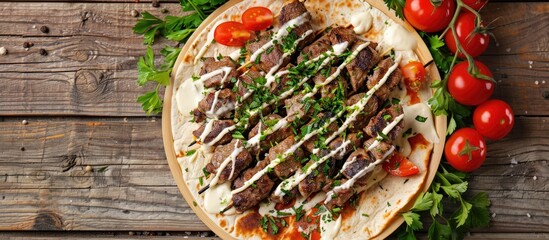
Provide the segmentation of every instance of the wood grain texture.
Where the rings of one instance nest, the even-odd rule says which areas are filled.
[[[549,6],[548,2],[532,3],[516,3],[490,3],[481,11],[484,21],[494,28],[492,32],[498,41],[492,39],[489,48],[479,59],[490,67],[498,83],[493,97],[504,99],[509,103],[514,110],[516,115],[549,115],[549,60]]]
[[[0,115],[30,115],[34,116],[51,115],[130,116],[145,116],[136,100],[137,96],[151,89],[152,85],[141,89],[135,83],[137,73],[135,65],[138,57],[144,53],[145,47],[142,43],[142,39],[130,31],[137,19],[130,15],[131,9],[146,10],[161,17],[160,8],[154,8],[149,4],[124,3],[82,4],[54,3],[0,3],[0,45],[8,49],[10,55],[0,57]],[[496,27],[493,31],[499,42],[499,47],[492,40],[486,56],[479,58],[490,67],[499,83],[494,97],[506,99],[518,115],[549,115],[549,108],[545,107],[549,102],[549,65],[549,6],[545,3],[490,3],[482,11],[487,23],[499,17],[492,25]],[[161,6],[170,10],[170,14],[180,14],[180,7],[175,3],[166,3]],[[50,27],[50,34],[43,34],[37,29],[44,24]],[[23,48],[24,41],[36,44],[27,51]],[[41,56],[38,52],[40,48],[47,49],[49,56]],[[157,50],[164,45],[166,41],[155,46]]]
[[[148,11],[158,16],[166,16],[158,9],[146,4],[127,3],[121,4],[16,3],[0,3],[0,45],[6,48],[9,54],[0,57],[0,115],[85,115],[108,116],[145,116],[144,112],[136,101],[137,97],[147,91],[152,89],[153,85],[142,88],[138,87],[136,82],[137,76],[136,64],[139,56],[143,55],[146,50],[141,37],[132,33],[131,29],[138,19],[130,15],[131,10]],[[181,14],[179,4],[167,4],[166,8],[173,14]],[[174,42],[162,41],[154,46],[157,53],[161,47],[167,44],[175,46]],[[39,28],[44,25],[50,28],[49,34],[40,33]],[[27,50],[22,46],[26,41],[35,45]],[[40,48],[48,52],[47,57],[39,54]]]
[[[20,119],[8,119],[0,124],[0,201],[2,205],[0,209],[0,230],[158,230],[207,230],[183,200],[171,176],[163,154],[160,127],[160,122],[153,119],[92,119],[45,119],[30,119],[28,125],[23,125]],[[86,166],[92,166],[93,172],[86,171]]]
[[[100,230],[175,231],[208,230],[185,203],[169,173],[162,146],[159,121],[151,118],[130,118],[125,121],[121,118],[31,118],[27,126],[20,123],[22,119],[9,117],[0,122],[0,221],[0,230]],[[549,123],[549,117],[519,117],[509,137],[497,142],[489,143],[486,163],[472,175],[470,188],[475,192],[486,191],[492,200],[491,212],[496,214],[490,228],[475,230],[482,232],[547,232],[549,228],[549,212],[546,207],[549,200]],[[94,172],[84,171],[87,165],[93,166]],[[106,171],[99,170],[107,165]]]

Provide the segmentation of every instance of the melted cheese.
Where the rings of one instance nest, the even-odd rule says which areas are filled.
[[[384,33],[384,39],[387,44],[391,47],[396,50],[403,51],[413,51],[417,46],[417,41],[414,35],[399,24],[395,23],[388,27]]]
[[[232,197],[231,192],[231,187],[230,189],[231,183],[227,182],[216,186],[210,186],[209,190],[204,194],[204,208],[206,212],[213,214],[217,214],[227,207],[230,202]]]
[[[179,112],[183,114],[189,114],[187,109],[195,109],[198,105],[198,103],[202,100],[204,96],[202,93],[204,91],[204,87],[202,83],[194,83],[191,78],[183,81],[177,90],[175,98]]]
[[[367,32],[372,26],[373,20],[373,18],[370,12],[359,12],[351,16],[351,20],[350,21],[354,28],[353,29],[355,33],[359,34],[363,34]]]
[[[341,214],[336,220],[333,220],[333,217],[329,210],[320,215],[320,224],[321,240],[333,240],[338,233],[341,227],[342,218]]]

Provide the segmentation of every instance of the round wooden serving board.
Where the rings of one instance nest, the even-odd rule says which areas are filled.
[[[205,224],[222,239],[235,239],[208,217],[202,208],[193,204],[195,200],[183,180],[182,171],[176,157],[172,132],[171,116],[173,87],[173,74],[171,84],[166,88],[164,100],[162,119],[162,130],[164,146],[167,159],[171,172],[180,191],[188,204]],[[440,142],[434,146],[428,170],[427,180],[423,187],[423,191],[427,190],[433,180],[440,162],[444,147],[446,132],[446,125],[447,121],[446,116],[437,116],[435,119],[435,126]],[[432,60],[432,57],[427,47],[415,29],[399,18],[395,16],[394,12],[389,10],[382,0],[365,0],[367,3],[380,10],[390,18],[410,31],[414,33],[418,43],[415,53],[424,64]],[[189,43],[193,42],[200,34],[213,20],[217,16],[221,14],[226,10],[242,0],[231,0],[212,13],[209,17],[205,19],[201,25],[187,41]],[[383,239],[387,237],[397,229],[405,220],[401,217],[396,217],[388,227],[375,239]],[[432,79],[441,79],[435,64],[430,64],[427,69]],[[186,52],[187,52],[191,44],[187,44],[182,49],[174,66],[174,70],[178,68]],[[413,204],[413,200],[405,206],[408,210]]]

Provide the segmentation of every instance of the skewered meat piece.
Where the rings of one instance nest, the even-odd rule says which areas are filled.
[[[276,96],[278,96],[289,89],[288,82],[292,79],[290,79],[288,74],[283,74],[285,75],[280,76],[278,80],[272,83],[272,85],[270,87],[270,93]],[[285,67],[280,69],[279,73],[280,72],[284,71],[294,66],[291,64],[289,64]]]
[[[299,196],[299,194],[298,187],[295,187],[291,190],[286,192],[284,195],[280,196],[275,195],[274,192],[272,193],[270,197],[271,201],[278,203],[287,204],[292,200],[298,196]]]
[[[288,127],[284,127],[266,136],[266,138],[260,141],[258,146],[256,146],[250,150],[253,156],[257,156],[260,153],[267,151],[270,147],[275,145],[279,142],[289,137],[292,133],[291,129]],[[276,124],[277,120],[283,119],[280,115],[276,114],[270,114],[264,118],[264,121],[261,121],[249,132],[248,139],[255,137],[259,132],[260,128],[263,132],[269,128],[263,122],[269,123]]]
[[[381,133],[384,128],[392,122],[395,118],[403,113],[402,105],[398,104],[386,108],[381,110],[376,116],[371,118],[368,125],[364,128],[364,132],[372,137],[377,137],[379,133]],[[387,141],[393,141],[400,135],[402,131],[404,126],[404,122],[400,121],[387,135],[388,139],[384,139]]]
[[[285,179],[295,173],[301,166],[301,159],[304,155],[304,151],[299,147],[290,155],[284,159],[281,163],[274,167],[273,171],[275,175],[281,179]],[[271,161],[275,160],[277,157],[285,152],[289,149],[296,143],[294,135],[288,137],[274,147],[269,150],[268,159]]]
[[[302,1],[294,0],[293,1],[284,5],[280,11],[278,18],[279,24],[283,25],[289,21],[300,16],[305,13],[307,13],[307,17],[308,21],[297,27],[292,30],[296,36],[301,36],[307,31],[313,29],[310,20],[311,17]],[[305,46],[309,45],[314,39],[314,34],[310,34],[310,35],[301,41],[298,45],[298,49],[302,49]]]
[[[376,112],[379,105],[378,100],[376,96],[372,96],[366,104],[365,108],[357,116],[355,120],[349,127],[349,132],[360,132],[365,127],[366,127],[370,119]],[[351,96],[346,102],[346,106],[351,106],[359,102],[365,95],[365,93],[359,93]]]
[[[207,116],[211,118],[219,118],[223,119],[230,118],[234,109],[236,102],[236,96],[231,90],[226,88],[218,91],[208,93],[205,98],[200,101],[198,105],[198,109]]]
[[[238,212],[243,212],[257,205],[264,199],[268,197],[273,186],[274,186],[274,182],[271,180],[267,174],[266,174],[261,177],[251,186],[247,188],[243,191],[232,196],[233,205]],[[248,169],[243,171],[241,175],[233,181],[233,189],[236,189],[242,187],[246,181],[250,179],[258,172],[264,168],[270,163],[266,160],[259,162],[257,166]]]
[[[343,189],[338,189],[334,190],[333,189],[334,193],[332,196],[332,200],[325,204],[326,208],[331,210],[335,207],[340,207],[344,206],[347,201],[352,197],[354,193],[354,189],[352,188],[347,188],[349,189],[341,188]],[[332,186],[327,186],[322,190],[327,191],[328,191],[334,187]],[[340,181],[340,185],[344,184],[344,183],[349,180],[345,179],[341,179]]]
[[[353,152],[347,159],[346,164],[348,165],[344,165],[345,168],[341,171],[344,176],[349,179],[352,178],[365,168],[374,162],[375,160],[372,159],[366,150],[362,148],[359,148]],[[362,185],[370,177],[371,171],[362,177],[357,180],[356,184]]]
[[[387,80],[374,94],[379,98],[380,102],[387,100],[390,94],[399,84],[401,82],[402,76],[401,70],[397,67],[390,75]],[[368,89],[372,89],[384,76],[388,70],[394,63],[393,59],[389,57],[383,60],[379,63],[372,76],[368,77],[367,85]]]
[[[379,62],[380,58],[379,53],[375,49],[377,43],[370,43],[367,47],[360,51],[357,55],[346,67],[349,76],[352,89],[352,92],[357,92],[363,88],[365,84],[367,77],[369,71]],[[359,41],[353,46],[352,51],[355,51],[358,46],[365,42]]]
[[[237,78],[239,74],[237,71],[238,65],[227,56],[225,56],[218,61],[213,57],[204,58],[203,65],[199,74],[203,75],[220,69],[223,67],[230,67],[231,70],[223,82],[224,72],[222,72],[204,81],[204,86],[207,88],[224,88],[229,87],[231,82],[231,78]]]
[[[206,120],[206,115],[204,113],[200,112],[201,111],[197,108],[193,110],[193,114],[194,120],[197,124],[198,123],[202,122]]]
[[[348,42],[348,46],[352,46],[357,40],[358,42],[358,37],[354,32],[353,30],[349,28],[339,27],[334,27],[328,34],[330,38],[330,40],[333,45],[344,42]]]
[[[241,97],[243,97],[249,90],[250,92],[250,86],[254,86],[255,84],[254,79],[260,78],[263,76],[258,71],[251,69],[249,70],[248,70],[238,77],[237,88],[237,94]]]
[[[217,137],[218,137],[221,132],[225,129],[234,125],[234,124],[233,120],[211,120],[214,121],[211,128],[209,132],[202,141],[204,141],[201,143],[209,143]],[[213,144],[211,145],[215,146],[225,144],[231,141],[232,137],[231,134],[225,134],[221,139]],[[193,131],[193,135],[197,138],[200,138],[204,131],[207,123],[203,123],[197,130]]]
[[[228,158],[232,157],[232,153],[236,154],[235,150],[237,148],[238,153],[234,159],[234,173],[233,170],[233,165],[231,161],[221,172],[219,176],[218,183],[223,183],[227,181],[231,181],[235,179],[252,161],[252,157],[246,149],[242,147],[242,141],[234,139],[229,143],[225,145],[221,145],[216,148],[212,157],[211,162],[206,165],[206,169],[211,173],[216,173],[222,163]]]
[[[339,74],[338,76],[329,83],[321,87],[320,91],[321,93],[321,97],[324,98],[333,98],[336,96],[336,92],[339,87],[339,84],[342,84],[342,87],[343,95],[346,96],[348,92],[347,90],[348,88],[348,84],[347,82],[342,75],[343,74]],[[313,81],[317,84],[321,84],[325,82],[328,77],[332,75],[336,71],[337,67],[332,67],[328,70],[326,69],[322,69],[318,74],[314,76]]]
[[[383,141],[380,141],[379,144],[368,152],[368,153],[372,159],[382,159],[385,154],[392,148],[392,145]],[[376,140],[375,138],[371,138],[364,142],[364,149],[368,149]],[[388,159],[391,156],[387,156]]]
[[[275,43],[271,50],[262,52],[256,62],[259,62],[254,66],[262,71],[267,72],[273,67],[278,64],[284,53],[280,45]],[[252,41],[246,44],[246,48],[247,52],[252,53],[256,52],[260,48],[264,45],[271,40],[271,33],[264,32],[259,35],[255,41]],[[286,57],[280,66],[284,66],[288,64],[291,58]]]
[[[336,163],[335,159],[331,158],[322,164],[310,174],[302,181],[299,183],[298,188],[301,195],[307,197],[313,193],[320,191],[323,187],[331,184],[333,180],[330,179],[329,176],[334,176],[337,171],[335,167]],[[310,160],[306,166],[310,166],[315,160]]]
[[[330,50],[332,44],[331,43],[330,39],[329,34],[324,34],[324,35],[309,45],[303,48],[303,49],[297,59],[297,63],[299,63],[305,60],[306,59],[312,59],[317,57],[321,55],[321,54]]]
[[[329,148],[333,150],[341,146],[344,141],[349,140],[352,142],[346,146],[340,153],[335,155],[334,158],[338,160],[339,160],[343,159],[345,155],[346,155],[355,149],[361,146],[363,141],[363,137],[356,133],[352,133],[347,135],[345,139],[343,137],[339,137],[335,139],[329,144]]]
[[[287,119],[289,122],[293,122],[297,120],[298,119],[303,121],[307,121],[311,116],[312,113],[314,109],[309,106],[307,110],[305,106],[306,105],[305,101],[314,101],[314,98],[306,99],[303,98],[305,94],[301,93],[299,93],[288,99],[284,101],[287,114]]]
[[[307,126],[311,125],[312,129],[317,129],[321,127],[332,117],[333,117],[333,114],[329,113],[319,113],[317,117],[309,122]],[[310,153],[312,153],[314,148],[315,148],[315,143],[318,139],[320,134],[318,134],[312,137],[303,144],[303,148]],[[322,135],[328,136],[337,131],[338,129],[338,125],[336,121],[335,121],[328,125],[329,126],[326,128],[326,132]]]

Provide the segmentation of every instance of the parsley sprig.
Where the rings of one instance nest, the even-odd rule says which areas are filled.
[[[415,239],[415,232],[425,228],[421,219],[422,214],[431,217],[432,223],[428,230],[428,235],[429,239],[463,239],[464,235],[473,228],[480,227],[487,227],[490,222],[490,218],[488,209],[490,202],[485,192],[480,192],[470,199],[466,199],[463,195],[468,189],[467,174],[457,171],[449,171],[441,164],[435,178],[428,191],[419,195],[411,209],[402,214],[407,226],[401,228],[398,235],[399,239]],[[456,209],[453,213],[445,212],[444,204],[451,205],[445,209]],[[443,201],[443,199],[449,199],[449,201]]]
[[[155,16],[145,11],[141,13],[142,18],[138,20],[133,29],[134,33],[142,35],[147,48],[145,56],[140,57],[137,64],[138,72],[138,86],[145,86],[148,82],[152,82],[156,85],[155,89],[144,94],[138,97],[137,102],[141,103],[143,110],[150,114],[157,114],[161,112],[163,102],[160,96],[159,90],[161,86],[167,86],[170,81],[170,75],[174,64],[180,51],[179,43],[184,43],[192,34],[209,14],[226,2],[226,0],[211,0],[207,1],[201,0],[180,0],[182,10],[185,14],[182,16],[167,16],[163,19]],[[156,67],[155,62],[155,56],[151,46],[158,36],[178,43],[176,47],[167,46],[160,51],[164,58],[162,66]]]

